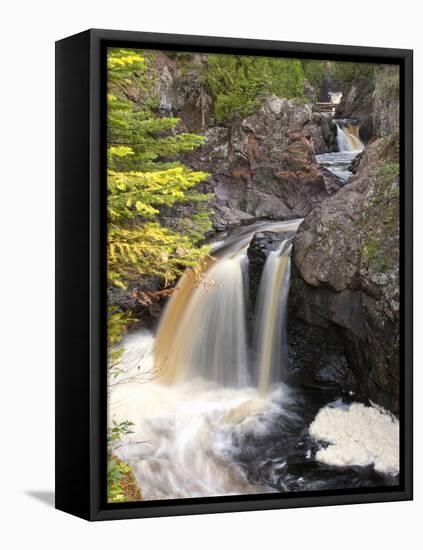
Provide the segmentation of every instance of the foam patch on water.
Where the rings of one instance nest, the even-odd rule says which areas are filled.
[[[373,465],[375,471],[386,474],[395,475],[399,473],[399,421],[388,412],[377,406],[368,406],[358,403],[354,403],[349,406],[327,406],[321,409],[309,429],[310,434],[315,440],[329,442],[329,447],[318,451],[315,458],[319,462],[335,466],[364,466]]]

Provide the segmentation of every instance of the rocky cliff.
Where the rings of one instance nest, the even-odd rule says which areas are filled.
[[[344,118],[357,119],[360,137],[365,143],[393,133],[399,129],[399,70],[397,66],[387,65],[375,66],[373,77],[359,77],[343,86],[343,95],[341,101],[336,110],[335,118]]]
[[[301,383],[317,386],[332,384],[345,391],[354,391],[394,411],[398,411],[399,401],[398,389],[399,301],[399,154],[398,133],[376,141],[367,148],[361,159],[355,175],[345,187],[314,210],[302,223],[294,243],[294,269],[291,296],[290,336],[291,348],[291,377]]]
[[[319,144],[320,149],[327,143],[331,144],[333,140],[333,128],[317,113],[312,113],[311,105],[299,103],[276,97],[269,97],[258,112],[242,120],[236,120],[226,127],[214,126],[206,130],[206,144],[189,155],[185,160],[192,168],[209,171],[212,175],[204,189],[214,193],[211,203],[215,211],[214,226],[216,230],[221,231],[233,226],[263,218],[279,220],[303,217],[310,213],[312,209],[340,188],[338,181],[327,172],[322,172],[315,161],[315,144]]]
[[[339,189],[339,182],[328,172],[320,170],[315,161],[315,155],[336,150],[336,127],[328,114],[314,112],[311,104],[269,96],[258,111],[243,119],[237,118],[220,125],[216,124],[213,115],[214,100],[201,78],[202,67],[205,62],[205,55],[195,54],[187,67],[164,53],[158,53],[154,61],[159,71],[157,86],[160,113],[167,116],[176,116],[180,118],[180,130],[205,134],[205,145],[186,156],[183,161],[193,168],[209,172],[211,176],[201,190],[215,194],[209,205],[215,210],[213,225],[215,230],[220,231],[261,218],[276,219],[287,219],[305,216],[317,205]],[[184,215],[189,206],[179,214]]]

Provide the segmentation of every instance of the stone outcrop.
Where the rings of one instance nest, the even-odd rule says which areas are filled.
[[[342,98],[336,109],[335,117],[342,119],[356,119],[358,123],[360,139],[366,143],[372,139],[374,133],[373,122],[373,95],[374,85],[372,81],[364,77],[355,80],[350,84],[344,86]]]
[[[339,189],[339,185],[330,174],[321,171],[315,160],[315,146],[312,133],[322,141],[327,134],[333,132],[325,120],[319,135],[316,127],[325,118],[317,113],[313,114],[310,105],[270,96],[259,111],[244,119],[233,122],[229,127],[211,127],[206,132],[206,142],[204,146],[186,156],[185,162],[193,168],[209,171],[212,175],[206,188],[215,195],[211,202],[215,210],[214,227],[221,231],[232,225],[237,225],[261,218],[274,219],[292,219],[306,216],[312,209]]]
[[[310,122],[306,123],[303,129],[303,134],[310,139],[313,145],[314,151],[317,154],[322,154],[337,151],[338,149],[336,135],[337,137],[337,131],[335,123],[333,121],[331,114],[317,111],[312,113]]]
[[[132,285],[128,288],[113,288],[108,290],[108,303],[113,306],[124,312],[130,312],[133,320],[129,328],[135,329],[141,326],[153,327],[157,324],[159,316],[161,315],[167,297],[172,293],[172,289],[163,289],[163,284],[161,278],[154,276],[144,276],[140,278],[138,283]]]
[[[357,119],[359,127],[359,134],[362,141],[366,143],[375,139],[392,134],[399,129],[399,67],[391,65],[381,65],[376,67],[373,78],[361,77],[344,86],[342,99],[336,110],[335,118]]]
[[[380,137],[389,135],[399,130],[400,107],[399,94],[399,68],[395,66],[389,65],[379,67],[376,74],[375,85],[375,89],[373,97],[373,123],[375,135]]]
[[[318,204],[338,189],[338,185],[330,175],[321,173],[313,155],[336,150],[336,127],[328,114],[313,112],[311,104],[269,96],[258,111],[242,120],[238,119],[217,127],[213,121],[213,99],[208,93],[200,76],[205,57],[201,54],[195,54],[189,66],[182,69],[176,60],[163,53],[158,53],[154,60],[160,71],[156,89],[159,99],[159,113],[165,116],[176,116],[180,118],[180,130],[205,134],[206,144],[188,155],[182,160],[193,168],[209,172],[212,176],[202,190],[216,195],[209,203],[215,212],[213,223],[215,229],[219,231],[253,221],[258,218],[287,219],[305,216]]]
[[[398,134],[375,141],[363,154],[355,174],[348,184],[312,212],[301,225],[294,243],[294,268],[291,295],[290,336],[291,351],[290,368],[293,378],[299,382],[314,386],[333,384],[343,390],[351,390],[369,398],[393,411],[398,411],[399,403],[398,387],[399,297],[399,226]],[[301,353],[301,341],[317,343]]]
[[[159,102],[158,111],[161,116],[179,117],[180,121],[179,130],[201,133],[210,123],[214,108],[214,103],[213,99],[206,89],[201,77],[202,65],[207,61],[207,54],[198,54],[194,55],[190,64],[182,69],[178,62],[162,52],[156,52],[153,61],[159,75],[156,85],[156,92]]]

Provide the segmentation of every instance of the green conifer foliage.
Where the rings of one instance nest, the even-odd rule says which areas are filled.
[[[266,96],[273,95],[288,98],[298,98],[303,96],[303,71],[300,60],[292,59],[245,56],[234,56],[214,54],[208,56],[208,62],[205,77],[211,91],[215,98],[215,115],[217,120],[221,122],[236,116],[247,116],[256,110]]]
[[[196,186],[207,177],[207,173],[191,171],[177,160],[179,155],[202,145],[204,137],[197,135],[177,132],[178,118],[159,118],[153,110],[156,103],[154,71],[147,58],[139,50],[108,49],[108,116],[107,139],[108,170],[107,177],[108,203],[108,281],[110,287],[125,287],[145,275],[154,275],[162,278],[164,287],[173,282],[186,267],[197,268],[201,259],[208,253],[208,248],[200,245],[204,234],[211,226],[208,213],[202,204],[209,196],[198,192]],[[158,218],[160,206],[171,207],[177,203],[198,203],[197,212],[187,220],[180,220],[177,229],[163,227]],[[116,326],[120,327],[118,333],[122,332],[124,323],[116,323],[116,312],[111,311],[109,321],[112,344],[117,341]],[[135,88],[139,98],[138,103],[129,100],[128,96]]]

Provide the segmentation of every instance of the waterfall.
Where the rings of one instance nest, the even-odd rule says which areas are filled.
[[[330,102],[331,103],[335,105],[339,104],[342,98],[342,92],[329,92]]]
[[[160,370],[164,370],[163,381],[173,383],[197,377],[209,379],[225,387],[242,387],[248,384],[246,340],[244,284],[243,279],[243,268],[246,258],[245,254],[239,253],[233,256],[225,257],[204,267],[202,279],[198,280],[192,272],[184,276],[176,290],[175,298],[170,301],[157,336],[156,345],[156,365]]]
[[[354,159],[365,147],[359,138],[358,127],[354,119],[349,119],[339,120],[335,121],[337,129],[337,137],[338,151],[316,155],[317,162],[326,168],[339,178],[340,182],[345,185],[353,173],[350,171],[351,163]]]
[[[290,267],[291,239],[284,240],[278,250],[270,253],[266,261],[259,288],[256,321],[256,343],[258,370],[258,386],[261,393],[265,393],[268,389],[270,382],[283,380],[287,357],[286,312],[289,289],[290,275]]]
[[[287,222],[260,222],[239,229],[211,247],[211,254],[202,264],[198,273],[189,270],[182,276],[164,310],[155,336],[144,332],[127,336],[120,361],[121,373],[110,382],[109,422],[120,422],[129,419],[134,423],[131,432],[124,436],[114,452],[119,458],[131,464],[145,500],[273,492],[266,479],[251,483],[238,459],[244,441],[256,453],[254,441],[273,436],[283,419],[284,428],[297,426],[298,420],[289,388],[280,384],[269,390],[270,383],[282,381],[286,355],[286,310],[288,297],[291,241],[302,219]],[[281,234],[281,245],[267,256],[258,288],[256,322],[251,321],[257,336],[248,342],[247,329],[248,247],[256,232],[269,230]],[[258,346],[258,353],[254,353],[253,346]]]
[[[166,384],[175,384],[198,378],[212,381],[224,387],[241,388],[255,383],[264,393],[272,380],[280,380],[280,363],[283,359],[285,320],[289,281],[289,259],[292,231],[297,229],[302,220],[254,225],[229,238],[214,248],[212,257],[204,262],[199,275],[189,271],[182,277],[166,307],[158,328],[155,346],[155,369],[160,375],[159,381]],[[257,335],[255,342],[259,351],[255,375],[251,378],[246,321],[247,247],[258,227],[262,230],[268,229],[279,232],[289,232],[291,239],[284,239],[278,250],[270,253],[264,267],[258,294],[258,307],[255,331]]]
[[[283,382],[287,356],[286,317],[290,275],[291,240],[302,219],[289,222],[261,222],[240,229],[224,240],[212,246],[211,257],[204,261],[197,276],[190,270],[181,278],[163,313],[156,337],[145,331],[128,335],[125,339],[117,376],[109,379],[108,414],[109,427],[130,420],[132,429],[117,441],[112,453],[131,466],[144,500],[156,500],[222,496],[334,488],[334,476],[313,461],[314,452],[318,461],[331,467],[353,465],[368,466],[375,462],[375,468],[384,474],[398,471],[398,428],[387,415],[382,416],[381,411],[360,405],[356,407],[333,403],[318,411],[322,403],[298,399],[298,394],[282,383],[270,388],[271,382]],[[253,353],[246,334],[247,248],[255,233],[267,230],[281,233],[281,245],[267,256],[259,284],[254,325]],[[368,486],[372,475],[348,471],[341,474],[339,486]],[[316,441],[311,443],[307,427],[314,417],[309,433]],[[328,446],[320,447],[319,440],[327,441]],[[352,445],[348,438],[352,432],[355,437]],[[249,366],[248,357],[254,358]]]
[[[338,147],[340,152],[345,151],[361,151],[365,148],[359,137],[358,132],[358,127],[350,122],[345,125],[339,122],[336,122],[337,130],[337,141]]]

